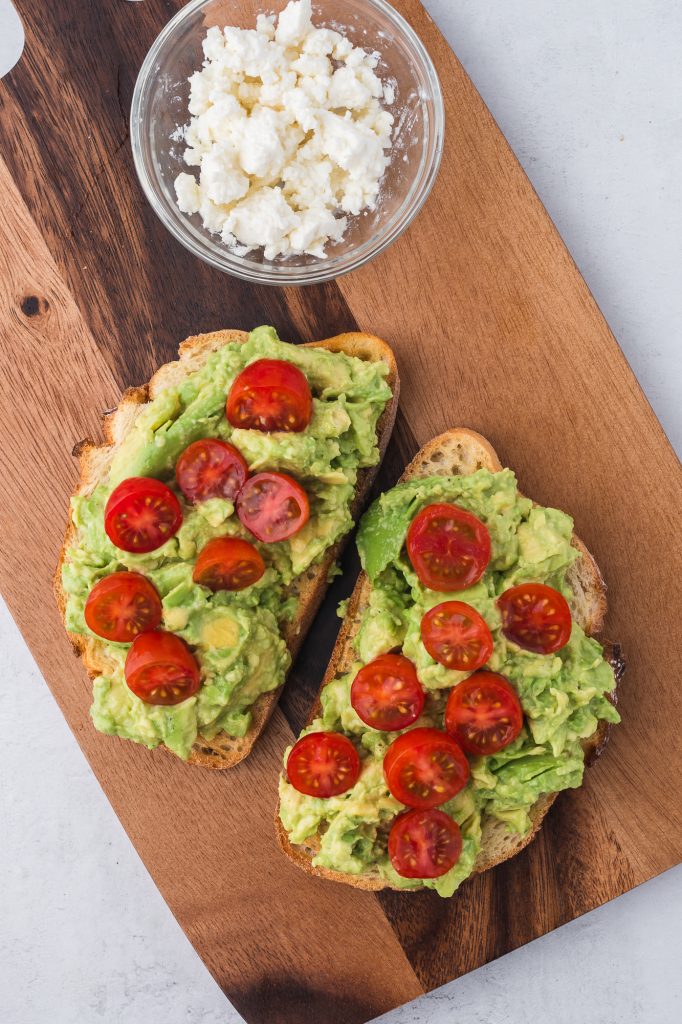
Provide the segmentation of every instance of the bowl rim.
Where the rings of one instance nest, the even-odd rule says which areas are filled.
[[[179,209],[170,214],[164,201],[160,198],[144,153],[142,129],[143,101],[160,53],[180,25],[202,8],[217,0],[190,0],[163,27],[150,47],[137,75],[130,110],[130,141],[135,169],[142,189],[155,214],[174,238],[195,256],[217,269],[252,283],[285,286],[315,284],[333,280],[363,266],[382,252],[406,231],[423,206],[431,191],[441,165],[445,131],[445,108],[440,80],[433,61],[420,37],[403,16],[386,0],[363,0],[366,4],[384,14],[408,42],[429,83],[433,115],[427,119],[430,146],[422,152],[420,164],[405,198],[387,223],[360,247],[304,265],[287,266],[285,262],[267,261],[256,263],[236,255],[217,243],[208,243]]]

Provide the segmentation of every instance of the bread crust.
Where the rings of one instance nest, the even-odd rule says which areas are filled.
[[[117,408],[104,413],[102,421],[103,442],[86,439],[74,445],[73,453],[79,460],[80,476],[74,495],[90,493],[105,476],[116,448],[124,441],[134,424],[140,409],[162,391],[200,368],[211,353],[232,342],[246,342],[248,333],[237,330],[222,330],[188,338],[179,345],[179,359],[161,366],[146,385],[126,389]],[[222,770],[233,767],[248,756],[276,706],[283,687],[259,696],[252,708],[252,724],[244,737],[236,738],[221,732],[211,740],[199,736],[192,749],[187,763],[209,769]],[[393,428],[398,404],[400,384],[396,361],[390,346],[380,338],[363,332],[349,332],[321,341],[308,343],[301,347],[322,348],[375,362],[383,362],[388,366],[387,382],[393,393],[377,422],[377,442],[382,459]],[[295,619],[281,627],[293,664],[328,587],[328,573],[345,546],[347,535],[329,548],[322,559],[309,569],[297,583],[299,606]],[[74,650],[82,659],[91,680],[107,669],[106,649],[92,638],[67,631]],[[61,580],[62,567],[76,531],[70,517],[53,580],[53,590],[62,619],[66,625],[66,599]],[[358,518],[379,465],[359,471],[355,495],[350,511],[354,521]]]
[[[429,441],[406,468],[398,482],[427,476],[469,474],[481,468],[498,471],[503,468],[494,448],[485,437],[467,428],[453,428]],[[578,621],[588,635],[593,636],[601,632],[607,608],[605,584],[595,560],[579,537],[574,532],[571,543],[581,553],[566,577],[574,591]],[[542,795],[530,810],[531,827],[525,836],[512,836],[502,823],[484,819],[482,845],[471,875],[478,874],[503,862],[521,851],[534,839],[558,793]],[[308,724],[321,713],[321,692],[329,682],[348,670],[355,658],[352,648],[352,642],[369,599],[371,585],[365,572],[361,572],[348,604],[346,614],[316,701],[309,715]],[[375,871],[355,876],[312,865],[319,841],[315,835],[301,845],[292,844],[281,822],[278,803],[275,822],[277,840],[282,851],[301,869],[314,876],[344,883],[365,891],[378,891],[393,887]],[[592,765],[609,740],[610,724],[602,720],[593,734],[583,741],[586,766]],[[619,646],[603,641],[606,656],[613,666],[617,685],[625,669]],[[419,887],[394,889],[401,892],[418,891]],[[615,688],[609,698],[616,703]],[[493,832],[498,833],[491,842]]]

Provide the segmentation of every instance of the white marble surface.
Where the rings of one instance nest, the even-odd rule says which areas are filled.
[[[618,337],[644,389],[678,451],[682,442],[680,335],[682,291],[679,286],[682,228],[682,131],[679,42],[682,37],[682,5],[672,0],[575,0],[562,5],[536,1],[425,0],[427,6],[457,52],[524,165]],[[241,1021],[201,964],[159,895],[95,781],[4,606],[0,602],[0,647],[4,669],[0,695],[0,819],[3,829],[0,856],[0,1018],[8,1024],[81,1024],[220,1024]],[[560,930],[381,1019],[382,1024],[450,1024],[454,1019],[474,1024],[593,1021],[602,1024],[677,1024],[682,1018],[682,868],[677,868]],[[20,47],[8,16],[9,0],[0,0],[0,74],[12,62]],[[25,745],[25,731],[16,724],[28,720],[40,744],[40,758]]]

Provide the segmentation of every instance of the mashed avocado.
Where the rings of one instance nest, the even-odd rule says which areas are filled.
[[[293,843],[300,843],[319,830],[322,842],[313,864],[355,875],[374,868],[395,887],[421,885],[448,897],[471,872],[480,849],[482,820],[488,815],[505,823],[509,831],[522,834],[530,828],[529,810],[541,794],[580,786],[585,766],[581,740],[595,732],[599,718],[616,723],[620,717],[605,696],[614,688],[613,671],[602,655],[602,648],[574,622],[569,643],[555,655],[533,654],[504,639],[495,599],[510,586],[527,581],[545,582],[561,591],[571,604],[573,596],[565,575],[579,553],[571,545],[573,520],[560,510],[537,507],[518,493],[514,474],[508,469],[495,473],[482,469],[469,476],[437,477],[407,482],[382,495],[364,515],[358,535],[359,556],[372,584],[370,600],[354,642],[358,660],[349,672],[331,682],[322,692],[322,715],[307,730],[343,731],[357,744],[363,767],[356,786],[341,796],[325,800],[302,795],[283,779],[280,784],[281,819]],[[427,609],[454,597],[471,605],[484,617],[494,636],[494,652],[486,667],[506,675],[517,689],[525,714],[525,726],[516,740],[498,754],[471,759],[471,779],[467,786],[442,808],[459,823],[464,840],[460,861],[444,876],[430,880],[403,879],[393,869],[387,855],[387,834],[393,818],[405,808],[389,794],[382,771],[384,752],[398,733],[382,733],[365,726],[350,704],[350,686],[359,668],[383,652],[398,648],[413,661],[428,698],[419,724],[442,728],[448,690],[468,674],[448,669],[434,661],[421,644],[420,620]],[[424,506],[438,501],[453,502],[474,513],[489,529],[492,548],[491,562],[479,583],[454,595],[430,591],[421,585],[405,553],[404,542],[409,523]]]
[[[94,682],[93,722],[98,729],[154,747],[161,742],[185,759],[199,733],[210,740],[220,731],[240,737],[250,728],[250,708],[259,695],[280,687],[291,660],[280,632],[281,624],[295,615],[297,602],[290,585],[353,525],[349,510],[359,469],[378,463],[376,423],[391,393],[385,379],[387,366],[320,349],[309,349],[281,343],[272,327],[254,329],[246,343],[230,343],[211,355],[201,369],[161,393],[143,409],[112,462],[108,479],[88,495],[73,498],[71,514],[76,533],[63,565],[62,580],[67,599],[66,624],[70,632],[92,636],[82,614],[88,593],[99,579],[121,569],[140,571],[153,582],[163,601],[163,627],[178,634],[193,647],[203,675],[199,693],[178,705],[167,707],[147,705],[127,689],[123,669],[128,647],[96,639],[108,670]],[[310,521],[291,539],[273,544],[257,544],[268,569],[258,582],[242,591],[214,593],[191,580],[197,554],[211,538],[230,535],[255,541],[238,520],[231,502],[219,498],[188,506],[174,484],[174,468],[179,455],[191,442],[208,436],[228,440],[240,450],[253,472],[267,469],[289,473],[304,485],[310,501]],[[313,414],[309,426],[300,433],[272,433],[232,428],[224,416],[226,396],[235,377],[248,364],[259,358],[284,359],[296,365],[306,375],[313,395]],[[177,492],[183,507],[184,520],[176,536],[150,554],[133,555],[114,547],[104,531],[103,514],[108,496],[117,484],[132,475],[161,478]]]

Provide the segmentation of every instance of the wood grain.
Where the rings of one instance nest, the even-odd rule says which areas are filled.
[[[679,861],[682,856],[682,802],[675,776],[682,764],[678,744],[659,742],[664,719],[682,711],[682,692],[673,682],[679,642],[677,579],[682,563],[677,536],[682,495],[678,462],[586,286],[501,134],[446,43],[430,34],[428,17],[417,2],[400,4],[429,45],[446,88],[447,135],[444,166],[424,216],[382,259],[338,284],[359,322],[387,335],[400,323],[401,408],[419,443],[454,424],[466,423],[490,438],[504,462],[517,470],[523,490],[541,502],[571,510],[577,529],[604,570],[609,588],[608,634],[624,642],[629,670],[618,696],[625,724],[614,731],[608,753],[578,793],[563,794],[537,842],[513,861],[463,887],[457,901],[457,915],[443,913],[437,897],[426,894],[405,913],[403,897],[391,893],[380,898],[425,986],[435,985],[546,932]],[[421,942],[426,920],[435,922],[438,959],[431,957],[433,942]],[[482,906],[491,908],[494,928],[480,927]],[[462,928],[476,939],[467,950],[458,949]]]
[[[89,685],[63,631],[50,594],[50,582],[61,540],[64,510],[77,476],[64,438],[98,433],[98,411],[115,402],[116,387],[5,167],[0,163],[1,280],[3,317],[1,343],[6,366],[0,424],[5,491],[0,516],[3,593],[57,699],[114,808],[169,904],[211,971],[239,1009],[252,1019],[276,1022],[296,1020],[296,1007],[305,1004],[314,1020],[324,1011],[326,1021],[363,1021],[394,1004],[397,983],[401,1001],[422,993],[394,933],[376,903],[319,882],[315,887],[278,852],[272,825],[281,755],[294,734],[279,712],[253,755],[229,776],[189,769],[176,759],[97,734],[89,721]],[[325,949],[325,961],[312,971],[311,950]]]
[[[4,372],[0,409],[2,494],[0,501],[0,586],[60,706],[117,813],[168,903],[219,984],[251,1023],[361,1022],[506,952],[630,888],[682,859],[681,755],[675,724],[682,711],[682,691],[675,681],[680,637],[678,617],[680,470],[674,455],[574,264],[501,134],[458,63],[417,0],[395,3],[421,34],[438,65],[446,99],[447,131],[443,171],[422,213],[407,234],[376,262],[334,284],[297,290],[248,287],[197,262],[167,235],[143,199],[132,167],[127,122],[134,78],[150,43],[181,0],[37,5],[18,0],[28,39],[22,60],[0,85],[0,118],[6,166],[0,166],[0,335]],[[450,902],[431,894],[371,896],[307,878],[276,852],[271,824],[280,755],[315,694],[338,623],[329,600],[298,661],[279,711],[251,759],[225,777],[188,770],[169,758],[97,734],[90,725],[88,682],[64,638],[48,589],[76,471],[69,453],[73,442],[96,431],[100,412],[116,402],[120,388],[144,381],[186,335],[227,326],[245,328],[270,321],[289,340],[311,340],[358,327],[386,336],[397,352],[403,382],[402,409],[380,482],[390,486],[420,443],[447,427],[466,424],[485,433],[536,500],[568,509],[610,584],[607,632],[624,643],[629,669],[619,695],[624,721],[582,789],[561,794],[538,840],[514,860],[468,882]],[[332,588],[336,600],[353,584],[347,577]]]

